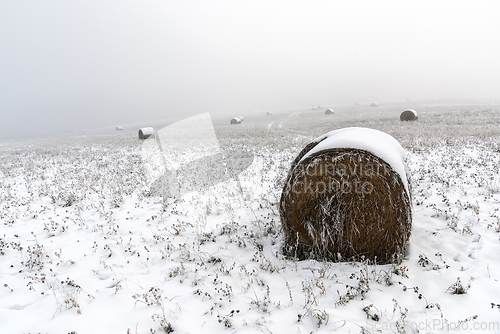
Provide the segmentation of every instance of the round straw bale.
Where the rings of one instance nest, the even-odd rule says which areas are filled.
[[[401,121],[413,121],[418,120],[418,114],[415,110],[411,109],[406,109],[401,113],[400,118]]]
[[[326,115],[329,115],[334,113],[332,109],[326,109],[325,112]]]
[[[116,126],[116,130],[118,131],[123,130],[123,127],[121,126]]]
[[[239,124],[241,123],[241,119],[238,117],[236,117],[232,119],[231,120],[230,124]]]
[[[274,114],[270,111],[268,111],[267,110],[266,115],[272,115]]]
[[[151,136],[154,136],[155,132],[153,128],[151,127],[145,127],[147,128],[143,128],[139,129],[138,133],[139,139],[144,140],[142,139],[146,139]]]
[[[371,107],[377,107],[378,105],[378,103],[374,102],[372,104],[371,102]]]
[[[311,258],[339,261],[368,259],[380,263],[389,262],[399,255],[404,255],[411,231],[411,192],[403,156],[404,151],[394,138],[377,130],[357,128],[348,128],[330,132],[307,145],[294,160],[284,186],[279,205],[279,209],[284,237],[284,254],[302,259]],[[378,150],[393,151],[380,154]],[[383,140],[376,140],[378,132]],[[369,134],[363,137],[364,129]],[[364,137],[368,143],[362,143]]]

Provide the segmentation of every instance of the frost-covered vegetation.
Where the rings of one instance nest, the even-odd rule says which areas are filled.
[[[223,149],[248,149],[256,155],[253,164],[239,176],[239,184],[234,179],[184,196],[179,200],[158,198],[150,193],[142,168],[141,145],[135,129],[98,135],[74,136],[5,142],[0,144],[0,333],[220,333],[331,333],[398,333],[464,331],[500,332],[500,107],[492,104],[421,104],[423,105],[333,106],[334,115],[324,116],[324,110],[301,110],[245,115],[245,122],[236,127],[230,125],[226,118],[214,121],[217,137]],[[377,265],[367,262],[337,263],[295,260],[281,255],[282,237],[277,206],[290,163],[299,151],[311,140],[329,131],[349,126],[368,127],[384,131],[395,137],[409,153],[414,211],[409,257],[388,265]],[[412,107],[420,114],[417,122],[399,122],[400,111]]]

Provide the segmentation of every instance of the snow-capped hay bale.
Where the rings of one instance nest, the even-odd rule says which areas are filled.
[[[401,121],[413,121],[418,120],[418,114],[415,110],[411,109],[406,109],[401,113],[400,118]]]
[[[270,111],[268,111],[267,110],[266,115],[272,115],[274,114]]]
[[[143,140],[149,138],[150,136],[154,136],[155,132],[153,128],[151,127],[147,127],[139,129],[138,133],[139,139]]]
[[[326,115],[330,115],[334,113],[332,109],[326,109],[325,112]]]
[[[392,136],[376,130],[360,128],[346,128],[328,133],[314,140],[303,149],[293,162],[282,192],[279,208],[284,236],[284,254],[302,259],[309,258],[324,259],[336,261],[367,259],[379,262],[389,262],[396,256],[404,254],[411,231],[411,196],[405,160],[406,152]]]
[[[371,102],[371,107],[377,107],[378,105],[378,103],[374,102],[372,104]]]
[[[236,118],[231,119],[230,124],[239,124],[241,123],[241,119],[238,117],[234,117]]]
[[[123,130],[123,127],[121,126],[117,126],[116,129],[118,131]]]

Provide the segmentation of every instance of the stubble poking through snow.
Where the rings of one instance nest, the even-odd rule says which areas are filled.
[[[149,184],[143,172],[141,149],[136,130],[114,131],[110,134],[78,136],[1,143],[0,151],[0,333],[163,333],[173,329],[175,333],[332,333],[418,333],[463,333],[467,327],[471,332],[498,333],[500,312],[500,171],[498,106],[439,106],[419,107],[419,122],[401,122],[399,104],[391,109],[357,106],[360,114],[337,107],[329,123],[324,123],[324,112],[291,114],[274,112],[275,125],[268,130],[269,117],[245,116],[246,128],[227,125],[215,126],[225,145],[238,149],[246,147],[256,154],[255,162],[240,177],[243,195],[233,179],[199,192],[186,194],[176,202],[149,195]],[[413,185],[414,214],[410,256],[404,262],[380,266],[357,262],[341,263],[290,260],[281,256],[282,239],[277,204],[290,163],[301,148],[319,133],[325,133],[337,126],[348,127],[362,123],[392,134],[407,150]],[[453,117],[444,117],[449,110],[454,110]]]

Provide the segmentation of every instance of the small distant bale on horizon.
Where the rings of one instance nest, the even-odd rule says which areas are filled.
[[[355,102],[355,105],[358,106],[361,104],[359,102]]]
[[[332,115],[334,113],[332,109],[326,109],[325,111],[325,115]]]
[[[241,119],[238,117],[234,117],[236,118],[231,119],[230,124],[241,124]]]
[[[400,118],[401,121],[414,121],[418,120],[418,114],[415,110],[411,109],[406,109],[401,113]]]
[[[139,139],[143,140],[149,138],[150,136],[154,136],[155,134],[154,128],[150,127],[147,127],[139,129],[138,133]]]
[[[378,103],[374,102],[372,104],[371,102],[371,107],[377,107],[378,105]]]
[[[266,115],[272,115],[274,114],[270,111],[268,111],[267,110]]]
[[[117,126],[116,129],[118,131],[123,130],[123,127],[121,126]]]

